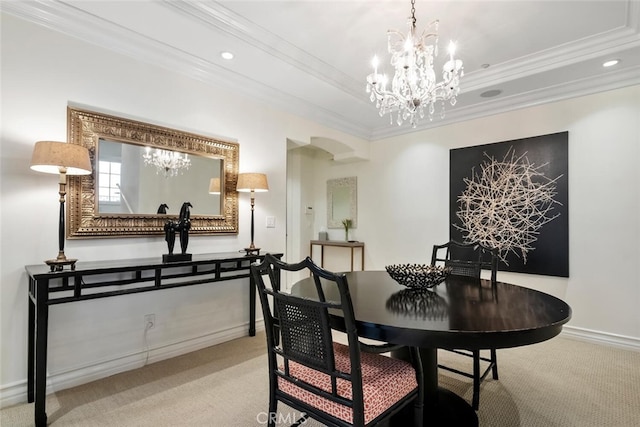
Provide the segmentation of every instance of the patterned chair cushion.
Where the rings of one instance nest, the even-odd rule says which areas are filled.
[[[410,363],[381,355],[362,352],[361,358],[365,420],[365,424],[369,423],[417,387],[416,374]],[[353,423],[353,413],[351,409],[305,390],[297,386],[289,381],[279,377],[278,382],[279,389],[283,392],[325,412],[335,417]],[[291,361],[289,365],[291,375],[326,391],[331,393],[331,383],[328,375]],[[345,345],[334,343],[334,347],[336,368],[344,372],[350,372],[349,348]],[[338,395],[350,399],[352,398],[351,382],[341,379],[337,380]]]

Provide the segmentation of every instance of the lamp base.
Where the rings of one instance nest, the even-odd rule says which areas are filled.
[[[77,261],[77,259],[71,259],[66,258],[62,259],[56,259],[46,260],[45,263],[50,266],[50,272],[57,271],[62,271],[65,265],[69,265],[71,270],[75,270],[75,264]]]
[[[244,248],[244,252],[245,251],[247,256],[250,255],[259,255],[260,249],[261,248],[252,247],[248,247],[250,248]]]
[[[172,262],[187,261],[191,261],[192,259],[192,254],[188,253],[182,254],[163,254],[162,261],[163,259],[163,263]]]

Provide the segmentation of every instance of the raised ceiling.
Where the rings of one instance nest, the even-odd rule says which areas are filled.
[[[387,68],[386,31],[391,28],[405,31],[410,9],[410,0],[258,1],[211,1],[155,0],[113,1],[87,0],[53,1],[4,1],[0,3],[3,11],[106,48],[243,94],[254,99],[368,140],[373,140],[500,112],[640,83],[640,0],[569,1],[533,0],[482,0],[416,1],[417,26],[420,31],[434,19],[440,19],[440,48],[445,53],[449,39],[458,43],[458,57],[464,61],[465,73],[456,107],[447,106],[445,118],[423,119],[416,129],[391,124],[388,116],[381,118],[365,91],[365,77],[371,72],[370,60],[376,53]],[[604,69],[601,64],[607,59],[620,59],[619,65]],[[219,54],[224,51],[234,52],[234,60],[223,60]],[[495,97],[480,96],[488,91],[502,91]]]

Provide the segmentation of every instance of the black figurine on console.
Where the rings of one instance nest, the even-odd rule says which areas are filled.
[[[189,238],[189,231],[191,227],[190,216],[190,208],[193,207],[190,202],[184,202],[180,211],[178,221],[167,221],[164,226],[165,238],[168,248],[168,254],[163,255],[163,262],[187,261],[192,259],[192,255],[187,253],[186,254]],[[181,254],[173,254],[176,232],[179,232],[181,250]]]
[[[180,241],[182,254],[185,254],[188,245],[189,237],[189,231],[191,227],[190,216],[190,207],[193,207],[190,202],[184,202],[181,208],[179,219],[176,229],[180,234]]]

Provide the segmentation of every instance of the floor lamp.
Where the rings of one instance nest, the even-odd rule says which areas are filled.
[[[259,254],[260,248],[256,248],[254,244],[254,213],[255,199],[254,192],[265,192],[269,189],[266,175],[259,173],[242,173],[239,174],[236,188],[238,192],[251,192],[251,243],[249,247],[244,249],[246,251],[246,255],[255,254]]]
[[[59,252],[57,258],[45,261],[46,264],[50,266],[51,271],[62,271],[65,265],[69,265],[73,271],[77,259],[70,259],[66,257],[64,253],[65,231],[65,212],[64,210],[67,180],[66,175],[86,175],[91,174],[92,170],[91,163],[88,150],[83,146],[61,142],[47,141],[40,141],[35,144],[32,156],[30,168],[35,171],[54,174],[59,174],[59,202],[60,206],[59,213],[59,227],[58,231],[59,243]]]

